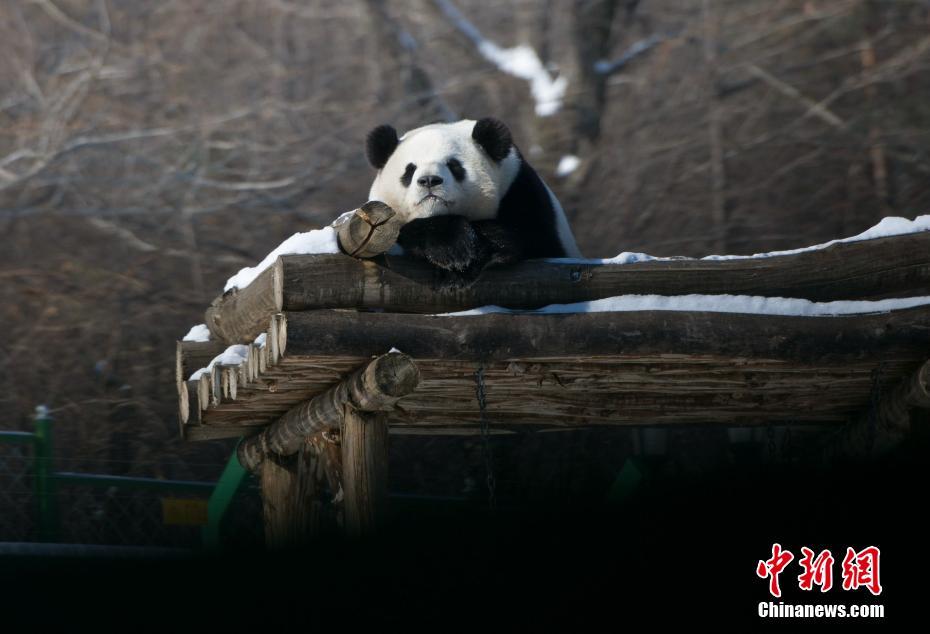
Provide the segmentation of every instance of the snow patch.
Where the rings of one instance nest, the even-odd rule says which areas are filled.
[[[930,230],[930,215],[921,215],[912,220],[901,217],[886,217],[874,226],[859,234],[850,237],[832,240],[821,244],[790,250],[775,251],[750,255],[710,255],[699,259],[710,261],[748,259],[756,259],[792,255],[825,249],[836,244],[847,243],[921,232]],[[623,252],[611,258],[594,259],[576,258],[548,258],[544,261],[566,264],[628,264],[647,261],[667,261],[692,259],[679,256],[673,257],[661,257],[653,256],[643,253]]]
[[[199,324],[192,327],[186,335],[184,336],[183,341],[196,342],[208,342],[210,339],[210,332],[205,324]]]
[[[624,295],[586,302],[567,304],[554,304],[535,310],[514,310],[492,305],[465,311],[442,314],[438,316],[470,316],[499,313],[508,314],[550,314],[604,312],[661,311],[715,312],[769,315],[819,317],[886,312],[930,304],[930,296],[886,299],[873,301],[859,300],[854,301],[812,302],[805,299],[738,295],[711,295],[692,294],[676,296],[646,295]]]
[[[247,360],[248,350],[248,346],[243,344],[236,344],[228,347],[225,351],[213,358],[207,366],[196,371],[190,376],[189,380],[194,381],[199,380],[202,375],[211,372],[214,366],[218,364],[223,365],[238,365]]]
[[[823,249],[839,243],[847,243],[920,232],[930,230],[930,215],[921,215],[912,220],[902,217],[885,217],[877,224],[863,232],[854,236],[829,241],[825,243],[797,249],[755,254],[746,256],[732,255],[712,255],[701,258],[705,260],[724,260],[761,258],[795,254]]]
[[[453,25],[471,41],[485,58],[504,72],[529,82],[532,95],[536,103],[535,110],[537,115],[543,117],[556,113],[561,107],[567,86],[567,80],[563,77],[553,78],[544,65],[533,48],[525,44],[505,49],[487,39],[458,9],[450,0],[434,0],[440,9]]]
[[[241,289],[246,287],[265,270],[272,265],[279,256],[297,254],[326,254],[339,253],[337,236],[334,226],[338,223],[344,222],[347,214],[342,214],[333,224],[322,229],[296,233],[283,242],[263,259],[257,266],[243,268],[235,275],[228,279],[224,288],[224,292],[237,288]]]
[[[254,341],[254,344],[259,346],[260,348],[264,348],[266,344],[267,333],[263,332],[256,337]]]
[[[566,177],[577,169],[580,164],[580,158],[574,155],[566,155],[561,157],[556,169],[556,177]]]
[[[535,108],[536,114],[541,117],[551,116],[560,110],[567,87],[567,80],[563,77],[552,78],[533,48],[527,45],[519,45],[512,48],[504,49],[486,39],[477,44],[479,52],[492,63],[498,67],[501,71],[529,82],[531,93],[536,103]]]

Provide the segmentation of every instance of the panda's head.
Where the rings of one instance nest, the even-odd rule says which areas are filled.
[[[370,132],[367,138],[367,156],[371,164],[379,170],[369,193],[369,200],[379,200],[391,206],[402,221],[448,214],[462,215],[474,220],[495,218],[499,203],[516,177],[521,161],[506,125],[494,119],[486,118],[477,121],[471,120],[432,124],[409,131],[399,138],[395,129],[388,125],[379,126]]]

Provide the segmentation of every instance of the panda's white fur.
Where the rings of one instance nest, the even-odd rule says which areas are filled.
[[[507,155],[499,162],[493,161],[471,136],[477,122],[473,120],[462,120],[454,123],[436,123],[410,130],[400,137],[398,145],[376,176],[369,193],[369,200],[379,200],[392,207],[403,222],[442,215],[461,215],[472,221],[496,219],[500,203],[517,177],[523,161],[516,147],[512,145]],[[581,256],[560,203],[544,182],[556,225],[555,230],[565,255],[569,257]],[[466,172],[466,177],[460,181],[453,176],[447,163],[453,157],[460,161]],[[442,177],[442,184],[426,188],[417,181],[424,174]],[[417,166],[407,187],[401,182],[408,164]]]

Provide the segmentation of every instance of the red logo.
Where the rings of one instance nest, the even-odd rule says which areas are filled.
[[[879,578],[879,562],[880,552],[877,547],[870,546],[857,553],[852,547],[847,547],[847,553],[842,563],[843,575],[843,581],[842,586],[844,590],[854,590],[862,586],[866,587],[873,595],[879,595],[882,590]]]
[[[775,597],[781,597],[781,591],[778,578],[783,569],[794,559],[794,555],[789,551],[783,551],[779,543],[774,543],[772,549],[772,555],[771,559],[764,561],[760,560],[757,565],[756,574],[761,578],[769,577],[769,591]]]
[[[830,550],[824,550],[815,559],[813,550],[802,546],[802,557],[799,563],[803,569],[802,574],[798,577],[800,589],[809,591],[813,589],[813,585],[819,585],[822,592],[827,592],[832,587],[833,581],[832,568],[834,561]]]
[[[863,586],[876,596],[882,593],[880,579],[880,548],[871,545],[857,552],[849,546],[842,562],[842,590],[856,590]],[[828,592],[833,586],[833,568],[835,561],[830,550],[826,549],[817,554],[807,546],[801,548],[802,557],[798,562],[802,570],[798,578],[798,585],[801,590],[811,591],[815,585],[820,587],[820,592]],[[758,577],[769,580],[769,592],[774,597],[781,597],[781,589],[778,577],[795,558],[793,552],[782,548],[780,544],[773,543],[771,559],[757,561],[756,573]]]

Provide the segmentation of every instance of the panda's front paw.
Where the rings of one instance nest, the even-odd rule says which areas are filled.
[[[432,284],[433,290],[442,292],[462,290],[472,285],[478,278],[481,272],[481,267],[473,267],[464,271],[458,271],[436,268]]]
[[[450,279],[465,274],[479,265],[487,257],[485,244],[468,220],[462,216],[447,215],[413,220],[402,227],[397,242],[412,256],[425,259],[433,265],[451,274]]]

